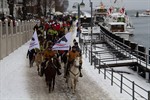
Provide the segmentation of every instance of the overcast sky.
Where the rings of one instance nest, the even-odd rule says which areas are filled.
[[[128,10],[138,10],[143,9],[141,10],[146,9],[150,9],[150,0],[117,0],[118,3],[122,5]],[[106,7],[110,7],[113,3],[115,0],[91,0],[93,3],[93,7],[95,7],[99,5],[101,1],[103,2]],[[69,5],[68,10],[73,10],[72,7],[75,2],[81,3],[82,1],[82,0],[69,0]],[[90,10],[89,4],[89,0],[83,0],[83,3],[84,2],[86,6],[83,8],[80,9],[84,10]],[[120,2],[123,1],[123,3]]]

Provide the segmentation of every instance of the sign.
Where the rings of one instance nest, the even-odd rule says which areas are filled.
[[[71,32],[68,33],[64,36],[58,40],[52,48],[54,50],[69,50],[71,42]]]

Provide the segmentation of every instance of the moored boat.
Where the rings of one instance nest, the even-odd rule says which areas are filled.
[[[122,22],[109,22],[107,26],[105,26],[105,30],[106,29],[116,35],[121,37],[122,38],[127,39],[125,40],[129,40],[130,32],[129,33],[126,29],[126,23]]]
[[[108,13],[106,7],[105,9],[105,5],[101,2],[99,7],[98,5],[94,10],[94,23],[97,24],[102,24],[104,22],[105,18],[106,17]]]
[[[135,16],[138,17],[150,17],[150,10],[145,10],[145,11],[141,13],[137,12]]]

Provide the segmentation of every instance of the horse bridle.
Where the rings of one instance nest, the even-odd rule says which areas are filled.
[[[73,73],[70,69],[69,71],[75,76],[77,76],[80,72],[80,70],[77,74]]]

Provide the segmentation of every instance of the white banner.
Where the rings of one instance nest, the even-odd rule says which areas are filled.
[[[33,35],[30,43],[29,50],[31,50],[35,48],[41,49],[40,48],[39,43],[36,30],[35,31]]]
[[[70,32],[68,33],[57,41],[57,43],[55,43],[55,45],[51,48],[54,50],[69,50],[71,42],[71,33]]]

